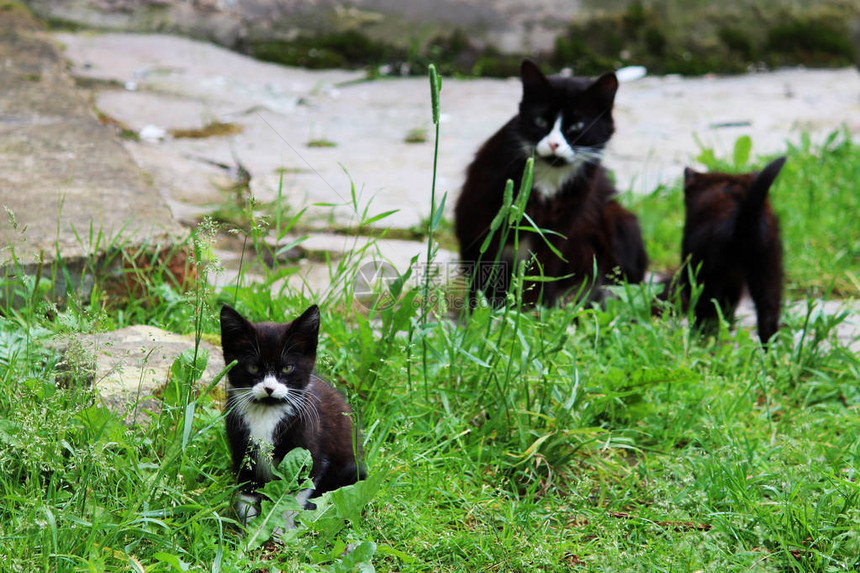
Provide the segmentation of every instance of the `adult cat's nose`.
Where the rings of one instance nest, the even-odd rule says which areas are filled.
[[[268,395],[271,395],[273,393],[274,389],[275,388],[269,387],[265,387],[265,391],[266,391]]]

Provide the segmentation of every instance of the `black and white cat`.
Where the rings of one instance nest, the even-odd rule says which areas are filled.
[[[225,304],[220,313],[222,343],[225,365],[235,360],[239,363],[228,373],[226,431],[237,481],[242,485],[237,505],[238,516],[244,523],[259,512],[260,495],[255,491],[273,478],[272,467],[277,467],[287,452],[297,447],[309,449],[313,462],[311,477],[315,488],[302,491],[298,496],[301,507],[308,506],[308,499],[363,479],[365,472],[356,455],[351,409],[338,391],[313,373],[316,357],[320,320],[319,308],[314,304],[291,323],[252,323]]]
[[[460,246],[461,260],[471,266],[481,260],[480,247],[488,234],[491,222],[502,206],[506,180],[519,184],[528,158],[535,157],[533,190],[526,206],[526,213],[539,228],[552,231],[546,235],[563,259],[532,233],[521,233],[518,253],[514,253],[511,238],[505,246],[494,235],[482,264],[494,261],[498,255],[503,266],[510,268],[518,261],[534,256],[544,276],[559,278],[555,281],[529,286],[524,296],[529,301],[550,305],[584,283],[602,285],[616,270],[630,282],[640,282],[644,277],[647,261],[638,220],[615,200],[616,192],[600,162],[605,147],[614,132],[612,112],[618,81],[612,72],[595,79],[546,77],[533,62],[525,60],[520,68],[523,91],[518,113],[482,146],[467,171],[467,176],[455,209],[455,230]],[[477,273],[471,289],[470,302],[474,304],[476,291],[483,291],[493,303],[503,301],[508,285],[502,281],[488,281],[489,273]]]

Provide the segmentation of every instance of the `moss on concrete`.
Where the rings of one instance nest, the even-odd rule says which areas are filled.
[[[835,67],[858,63],[858,51],[852,29],[860,27],[860,5],[842,0],[790,4],[775,0],[751,6],[733,2],[703,5],[697,2],[635,1],[616,6],[613,11],[595,11],[570,25],[566,34],[559,37],[551,61],[555,67],[572,67],[577,74],[590,75],[629,64],[644,65],[653,73],[695,75],[710,73],[737,73],[764,66],[768,68],[797,65]]]

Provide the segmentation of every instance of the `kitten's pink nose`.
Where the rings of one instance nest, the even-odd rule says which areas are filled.
[[[559,144],[555,142],[548,142],[548,144],[552,152],[555,152],[559,146]]]

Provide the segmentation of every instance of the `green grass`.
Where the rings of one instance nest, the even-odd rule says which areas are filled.
[[[535,571],[597,570],[618,571],[840,571],[860,568],[860,444],[860,360],[835,333],[845,315],[824,315],[813,301],[784,315],[784,327],[764,354],[753,331],[720,329],[714,337],[700,338],[680,317],[650,318],[648,301],[639,287],[621,287],[602,310],[571,303],[562,309],[478,309],[467,319],[451,320],[442,302],[430,305],[435,287],[392,288],[397,304],[371,311],[356,305],[351,284],[369,248],[342,259],[333,270],[335,289],[313,298],[323,309],[318,371],[343,389],[360,417],[370,481],[328,496],[278,543],[269,538],[275,521],[257,521],[244,535],[229,509],[234,488],[217,391],[200,390],[199,371],[207,356],[192,347],[174,366],[161,411],[144,426],[126,426],[101,404],[85,367],[51,349],[56,335],[106,331],[136,322],[200,337],[218,338],[218,306],[227,301],[255,320],[287,320],[312,301],[278,281],[291,268],[275,265],[263,281],[212,292],[202,280],[183,293],[160,266],[150,265],[144,294],[122,301],[100,286],[83,302],[72,291],[62,307],[44,297],[44,277],[62,275],[62,269],[45,270],[42,281],[8,272],[0,278],[5,295],[0,313],[0,545],[4,571],[268,571],[272,570]],[[792,298],[837,284],[841,293],[856,294],[843,272],[857,276],[857,231],[849,223],[860,150],[837,135],[822,148],[794,147],[772,197],[783,221]],[[678,255],[679,189],[662,189],[637,205],[654,259],[669,266]],[[215,270],[208,253],[215,229],[206,223],[186,245],[202,275]],[[266,486],[273,503],[263,507],[266,517],[291,508],[289,479]],[[258,240],[269,228],[249,209],[249,258],[264,257]],[[279,235],[297,223],[301,212],[287,220],[278,208],[269,223]],[[301,451],[280,466],[286,477],[301,476]],[[378,217],[352,195],[359,226]],[[742,145],[728,167],[749,168]],[[427,223],[429,237],[440,230],[441,220],[433,215]],[[828,260],[827,268],[813,272],[815,260]],[[849,259],[829,265],[842,250]]]

